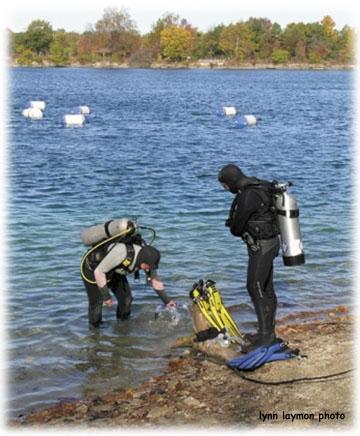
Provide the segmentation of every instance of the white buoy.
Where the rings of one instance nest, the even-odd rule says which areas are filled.
[[[30,107],[33,108],[39,109],[43,111],[45,109],[46,103],[43,101],[31,101],[30,103]]]
[[[31,118],[33,120],[39,120],[43,118],[43,113],[40,109],[36,108],[27,108],[22,111],[22,115],[27,118]]]
[[[237,112],[236,108],[231,106],[230,107],[226,106],[227,107],[223,107],[223,111],[224,115],[229,116],[235,116]]]
[[[82,114],[68,114],[64,116],[64,121],[67,126],[82,126],[85,122],[85,116]]]
[[[26,108],[28,109],[24,109],[22,112],[22,115],[27,118],[29,117],[29,114],[30,108]]]
[[[245,119],[247,125],[251,126],[252,125],[256,125],[257,121],[256,117],[253,115],[244,115],[244,119]]]
[[[79,106],[79,108],[80,114],[89,115],[90,113],[90,108],[87,106]]]

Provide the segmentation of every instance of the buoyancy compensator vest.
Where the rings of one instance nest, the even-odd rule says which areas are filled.
[[[258,184],[250,185],[244,189],[251,189],[260,197],[261,201],[260,207],[256,212],[252,214],[245,227],[245,233],[249,234],[255,241],[273,238],[280,234],[277,219],[277,214],[273,196],[274,192],[272,183],[263,182]]]
[[[288,192],[288,188],[293,185],[291,182],[285,183],[274,182],[264,182],[249,185],[244,189],[252,189],[258,194],[261,199],[261,206],[257,212],[252,215],[245,227],[245,241],[249,243],[247,239],[249,234],[252,241],[255,245],[257,240],[268,239],[280,235],[281,246],[283,261],[285,266],[293,266],[300,265],[305,263],[305,258],[299,220],[299,210],[296,199]]]
[[[91,284],[97,284],[91,277],[87,277],[85,270],[93,272],[97,266],[108,253],[111,249],[113,244],[118,243],[124,243],[126,247],[127,253],[126,257],[110,274],[116,269],[120,268],[126,271],[133,262],[135,254],[133,244],[144,246],[146,243],[137,231],[137,226],[136,222],[124,218],[122,219],[109,221],[105,224],[101,224],[85,229],[81,232],[81,238],[85,245],[92,245],[84,255],[81,261],[80,270],[81,275],[85,281]]]
[[[133,263],[135,256],[135,251],[133,245],[137,245],[142,246],[147,245],[139,233],[133,235],[128,235],[121,237],[117,239],[104,244],[97,248],[89,254],[87,264],[90,268],[94,271],[99,264],[104,258],[112,249],[116,243],[121,243],[125,244],[126,250],[126,258],[118,265],[113,270],[120,268],[125,271],[129,271],[129,266]]]

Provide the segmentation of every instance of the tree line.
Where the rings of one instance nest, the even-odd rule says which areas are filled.
[[[354,63],[354,50],[355,32],[348,24],[338,31],[334,20],[329,16],[325,16],[320,22],[306,23],[290,23],[284,28],[266,18],[250,18],[246,21],[238,21],[228,25],[220,24],[205,32],[200,31],[186,20],[172,13],[166,13],[153,24],[149,33],[141,35],[127,10],[115,8],[106,8],[101,18],[82,33],[68,32],[63,29],[54,30],[48,21],[38,19],[31,22],[25,32],[13,32],[9,29],[10,57],[16,65],[46,65],[65,66],[77,64],[84,65],[100,63],[107,65],[125,63],[134,67],[149,67],[155,63],[181,63],[185,65],[205,60],[227,66],[234,66],[246,63],[257,64],[279,64],[296,63],[307,64],[348,65]]]

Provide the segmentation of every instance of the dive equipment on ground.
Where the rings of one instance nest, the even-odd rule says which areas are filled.
[[[215,287],[215,282],[211,280],[207,280],[205,284],[202,279],[200,281],[194,284],[192,289],[190,292],[190,297],[197,306],[208,323],[210,328],[203,332],[197,332],[197,337],[199,341],[215,337],[215,330],[216,328],[217,334],[224,333],[234,342],[240,343],[242,346],[244,342],[243,336],[233,319],[223,304],[219,290]]]
[[[305,258],[300,230],[299,217],[299,210],[296,199],[287,191],[288,187],[292,186],[292,182],[284,183],[279,183],[274,180],[275,193],[274,197],[278,223],[280,234],[281,244],[284,266],[293,266],[305,264]]]
[[[238,357],[227,361],[227,365],[233,369],[245,371],[252,371],[258,368],[264,364],[270,362],[274,361],[285,360],[295,357],[299,356],[299,350],[295,350],[288,348],[286,343],[282,342],[277,342],[269,346],[262,346],[250,352],[243,356]]]

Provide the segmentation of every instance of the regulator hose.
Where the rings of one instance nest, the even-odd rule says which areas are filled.
[[[148,245],[152,245],[155,240],[157,236],[155,229],[154,229],[150,227],[142,226],[137,227],[140,229],[148,230],[152,233],[152,237],[149,243],[148,244]]]

